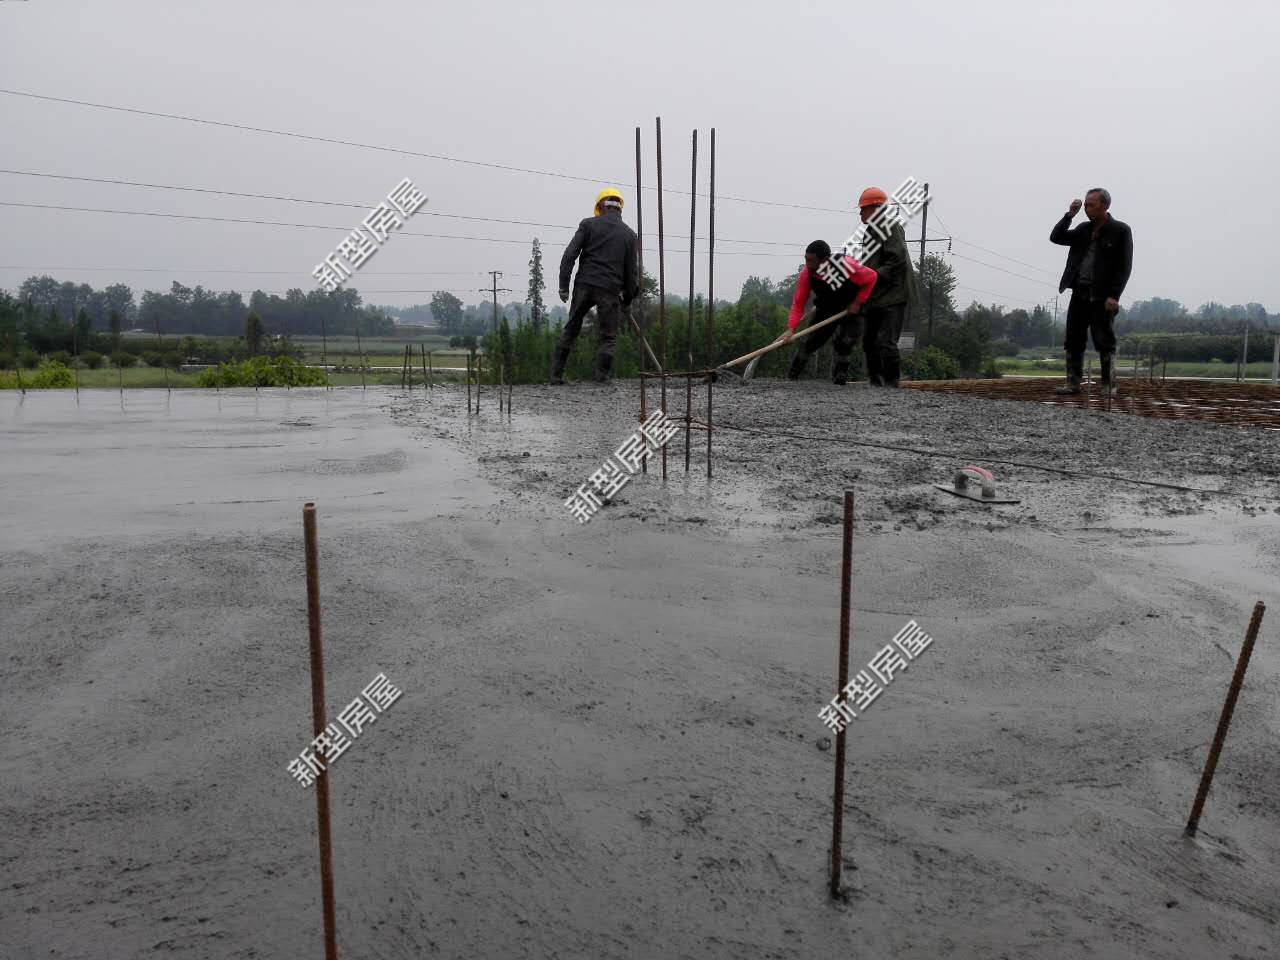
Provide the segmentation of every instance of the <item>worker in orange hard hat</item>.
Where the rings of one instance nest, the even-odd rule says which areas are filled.
[[[864,256],[860,258],[864,264],[877,272],[878,280],[864,308],[863,348],[866,355],[869,382],[874,386],[898,387],[900,372],[900,354],[897,346],[916,287],[916,282],[900,217],[889,216],[889,197],[880,187],[868,187],[862,191],[858,201],[860,219],[869,229],[863,241]]]
[[[564,370],[587,313],[596,307],[599,342],[594,377],[598,383],[609,379],[622,312],[639,295],[640,285],[637,236],[622,220],[623,198],[617,189],[607,188],[597,194],[593,217],[583,219],[562,258],[559,276],[559,295],[562,302],[570,301],[570,279],[575,261],[578,265],[567,322],[556,345],[550,377],[551,384],[563,384]]]

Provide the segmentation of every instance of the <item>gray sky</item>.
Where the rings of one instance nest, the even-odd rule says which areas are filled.
[[[183,3],[0,0],[0,86],[14,90],[275,129],[578,176],[601,183],[533,175],[0,94],[1,168],[356,203],[371,208],[401,179],[409,176],[431,199],[405,230],[521,241],[516,243],[393,236],[351,281],[370,303],[426,303],[431,294],[389,292],[447,288],[473,303],[491,268],[505,271],[503,301],[525,297],[529,239],[543,239],[551,302],[560,253],[602,184],[620,186],[634,227],[634,127],[642,126],[645,183],[654,182],[653,117],[663,116],[666,187],[689,190],[691,129],[699,132],[699,192],[707,191],[707,132],[716,129],[718,194],[841,210],[843,214],[720,200],[716,206],[716,295],[732,300],[751,273],[777,279],[798,267],[804,243],[820,237],[837,246],[854,227],[853,201],[865,185],[891,189],[909,175],[932,184],[929,236],[950,237],[961,302],[1052,303],[1064,257],[1046,236],[1071,199],[1095,184],[1111,189],[1114,215],[1134,227],[1136,266],[1124,302],[1165,295],[1193,307],[1208,299],[1280,307],[1280,276],[1273,270],[1279,13],[1273,4],[1160,2],[990,3],[554,3],[420,4],[400,0]],[[311,268],[363,219],[365,210],[0,174],[0,200],[332,225],[325,230],[1,207],[0,286],[13,289],[31,272],[47,272],[63,280],[166,290],[172,279],[216,289],[312,289]],[[668,250],[688,250],[689,197],[667,194]],[[689,293],[688,255],[667,253],[668,290]],[[563,229],[459,220],[427,214],[452,214],[564,224]],[[656,194],[644,191],[645,247],[656,247]],[[697,244],[696,289],[707,287],[706,242]],[[697,234],[706,236],[707,201],[700,200]],[[727,240],[780,241],[776,247]]]

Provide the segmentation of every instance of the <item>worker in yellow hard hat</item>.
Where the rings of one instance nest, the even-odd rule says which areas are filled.
[[[614,188],[605,188],[597,196],[592,217],[582,220],[561,261],[559,277],[559,295],[562,302],[570,302],[570,279],[575,261],[578,267],[567,321],[555,349],[550,377],[551,384],[563,384],[564,370],[587,313],[595,307],[600,338],[593,378],[599,383],[609,379],[622,312],[638,296],[640,289],[637,236],[622,220],[623,196]]]
[[[864,308],[863,348],[866,355],[868,378],[872,386],[898,387],[900,372],[899,341],[916,283],[900,216],[886,216],[889,196],[879,187],[868,187],[861,192],[858,202],[860,220],[869,228],[863,239],[863,264],[875,270],[878,280]]]

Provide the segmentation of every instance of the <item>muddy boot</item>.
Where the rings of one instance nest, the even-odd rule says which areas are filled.
[[[1118,384],[1115,377],[1114,353],[1105,353],[1100,353],[1101,377],[1102,381],[1101,386],[1104,392],[1108,391],[1112,398],[1118,397]]]
[[[554,351],[552,368],[549,380],[550,384],[555,385],[564,385],[565,381],[563,377],[564,370],[570,353],[570,350],[557,346]]]
[[[792,361],[786,375],[788,380],[798,380],[803,373],[807,365],[808,357],[801,352],[797,352]]]
[[[610,381],[610,373],[613,362],[613,357],[608,355],[602,355],[597,358],[595,369],[593,375],[594,382],[599,383],[604,383]]]
[[[1066,365],[1067,371],[1066,384],[1054,390],[1056,395],[1079,395],[1081,391],[1081,382],[1083,378],[1083,357],[1074,357],[1068,356]]]
[[[846,385],[850,363],[847,358],[837,358],[833,365],[832,378],[833,384],[841,386]]]

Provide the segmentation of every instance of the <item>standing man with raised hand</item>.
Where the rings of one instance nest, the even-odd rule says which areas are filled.
[[[864,225],[876,218],[870,226],[877,236],[871,253],[863,260],[863,265],[876,271],[877,281],[864,309],[863,349],[866,355],[868,378],[872,386],[899,387],[900,355],[898,346],[909,303],[914,294],[915,277],[901,220],[890,218],[888,230],[875,215],[890,199],[879,187],[869,187],[862,191],[858,201],[860,218]]]
[[[1105,188],[1096,187],[1087,191],[1083,205],[1088,221],[1070,229],[1069,224],[1083,206],[1079,198],[1072,201],[1067,212],[1053,228],[1049,241],[1070,247],[1060,285],[1060,293],[1070,287],[1072,295],[1068,309],[1065,340],[1067,383],[1055,391],[1059,396],[1080,394],[1083,375],[1083,355],[1090,335],[1100,356],[1103,385],[1116,389],[1114,356],[1116,345],[1114,318],[1132,269],[1132,235],[1130,226],[1110,216],[1111,196]]]
[[[608,188],[597,194],[594,217],[583,219],[562,258],[559,276],[559,295],[562,302],[570,301],[570,277],[576,260],[578,266],[568,318],[555,349],[550,379],[551,384],[562,385],[565,367],[586,315],[592,307],[596,307],[599,344],[593,380],[603,383],[609,379],[622,312],[640,294],[637,235],[622,221],[623,198],[617,190]]]
[[[833,348],[835,355],[832,377],[833,383],[843,386],[847,381],[851,353],[861,334],[861,312],[877,283],[877,273],[844,253],[832,254],[829,244],[822,240],[815,240],[805,249],[805,267],[799,274],[786,330],[780,339],[784,344],[793,338],[802,318],[805,306],[812,292],[815,297],[815,322],[824,320],[842,310],[845,316],[802,340],[788,371],[787,378],[794,381],[802,374],[809,360],[834,334]]]

